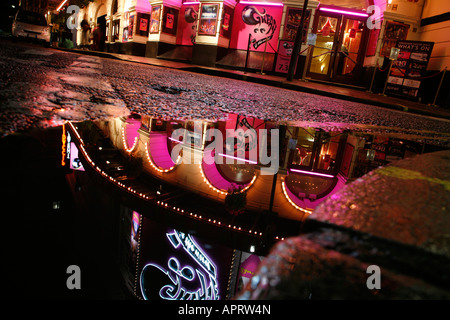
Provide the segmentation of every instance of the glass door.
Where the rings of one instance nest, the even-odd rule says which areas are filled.
[[[342,23],[336,53],[333,73],[330,80],[343,83],[355,83],[358,81],[361,71],[364,57],[366,36],[365,29],[365,22],[352,18],[344,17]]]
[[[364,18],[359,19],[358,17],[335,14],[321,13],[315,23],[313,32],[317,34],[317,40],[311,55],[308,76],[314,79],[352,84],[357,84],[360,75],[364,58],[365,46],[367,39],[367,28],[365,28],[365,23]]]
[[[309,72],[309,76],[316,79],[326,80],[330,80],[332,76],[332,72],[334,64],[336,50],[339,39],[339,29],[341,24],[342,16],[337,16],[321,15],[317,20],[313,32],[317,34],[316,46],[315,44],[311,57]]]

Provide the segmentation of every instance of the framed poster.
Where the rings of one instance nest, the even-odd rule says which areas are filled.
[[[222,19],[220,31],[220,35],[224,37],[229,39],[231,36],[232,21],[233,19],[234,9],[224,4],[224,8],[222,14]]]
[[[161,12],[161,6],[159,5],[157,6],[152,6],[151,19],[150,29],[150,33],[157,33],[159,32],[159,28]]]
[[[295,8],[287,8],[286,21],[283,34],[283,39],[285,40],[294,41],[297,33],[298,28],[300,24],[303,9]],[[307,10],[305,23],[303,31],[302,43],[306,41],[307,32],[310,20],[311,10]]]
[[[409,29],[409,25],[397,22],[387,21],[385,28],[382,48],[380,54],[382,56],[389,57],[391,48],[395,46],[398,40],[406,40]]]
[[[217,25],[219,5],[217,4],[203,4],[201,7],[201,11],[200,18],[198,34],[201,35],[215,35],[217,30]]]
[[[178,20],[179,10],[171,7],[165,6],[164,6],[163,10],[162,27],[161,31],[164,33],[172,35],[176,35],[177,31],[177,26]]]
[[[148,37],[149,32],[149,28],[150,14],[140,13],[138,13],[136,21],[137,24],[136,29],[136,35],[147,37]]]

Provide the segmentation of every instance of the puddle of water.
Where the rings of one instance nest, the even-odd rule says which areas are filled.
[[[193,121],[132,114],[127,117],[110,117],[103,121],[87,121],[68,123],[56,128],[29,132],[30,138],[46,147],[45,153],[23,146],[23,152],[8,152],[9,157],[22,157],[20,162],[34,168],[26,171],[26,178],[16,179],[23,167],[9,164],[8,180],[13,191],[25,182],[27,195],[41,189],[43,203],[33,207],[33,228],[25,222],[20,224],[31,230],[37,226],[44,231],[50,219],[52,237],[56,230],[65,236],[64,240],[76,247],[85,242],[91,245],[92,234],[89,226],[95,221],[102,221],[102,227],[110,224],[120,231],[120,239],[131,239],[119,252],[120,257],[132,257],[125,264],[133,266],[127,277],[134,279],[137,269],[142,270],[143,264],[158,256],[153,249],[157,247],[166,250],[167,234],[179,229],[195,237],[196,245],[207,244],[202,250],[209,257],[216,257],[220,272],[224,273],[225,287],[230,278],[237,282],[237,274],[229,274],[232,248],[243,258],[235,263],[243,264],[251,256],[256,266],[273,243],[298,234],[302,220],[307,218],[317,205],[329,198],[346,184],[374,169],[400,159],[448,148],[412,139],[400,139],[387,133],[369,133],[338,128],[328,130],[310,125],[301,127],[297,124],[267,121],[228,113],[221,121]],[[262,153],[275,154],[278,149],[276,175],[262,175]],[[214,155],[224,162],[207,162],[207,149],[213,146],[206,134],[216,132],[216,143],[223,142],[223,149],[214,149]],[[60,91],[56,96],[83,101],[93,98],[87,95]],[[227,130],[243,130],[233,139],[227,139]],[[53,176],[63,177],[63,181],[49,188]],[[41,234],[34,238],[35,243],[47,248]],[[258,147],[256,163],[250,161],[253,147]],[[98,103],[103,103],[102,109],[114,106],[99,98]],[[36,214],[41,207],[49,208],[46,215]],[[131,253],[139,247],[140,261]],[[62,125],[55,120],[49,120],[49,126]],[[30,216],[30,210],[25,209],[21,216]],[[154,290],[153,286],[145,283],[148,292]],[[78,264],[79,255],[71,258]],[[98,229],[95,222],[93,228],[98,236]],[[268,147],[258,148],[267,141]],[[145,231],[138,231],[142,223]],[[118,239],[113,238],[110,243],[117,243]],[[264,137],[265,132],[271,132],[270,136]],[[277,133],[280,138],[271,140]],[[16,142],[9,145],[19,148]],[[174,151],[179,157],[173,158]],[[76,235],[73,239],[67,235]]]

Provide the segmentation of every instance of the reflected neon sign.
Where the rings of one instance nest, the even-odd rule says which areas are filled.
[[[147,286],[152,279],[147,279],[147,275],[154,274],[155,271],[160,272],[166,276],[169,281],[161,286],[158,293],[160,298],[167,300],[219,300],[219,292],[216,266],[208,256],[189,234],[175,230],[166,234],[172,246],[176,249],[183,248],[196,263],[196,266],[187,265],[183,265],[178,258],[173,256],[168,259],[167,263],[167,267],[154,263],[150,263],[145,265],[141,272],[140,279],[142,297],[147,301],[151,293]]]

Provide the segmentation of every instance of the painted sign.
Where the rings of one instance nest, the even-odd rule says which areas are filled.
[[[274,52],[273,48],[277,48],[279,35],[279,24],[281,20],[283,8],[282,6],[260,5],[252,5],[236,4],[233,22],[233,35],[230,42],[230,48],[245,50],[247,50],[250,37],[250,49],[254,51],[264,51],[264,44],[268,41],[267,52]]]
[[[142,267],[139,274],[140,291],[143,299],[148,300],[218,300],[226,298],[228,281],[231,268],[232,250],[221,246],[209,243],[182,231],[175,229],[166,229],[152,221],[144,218],[141,241],[140,253]]]
[[[397,41],[396,48],[399,49],[397,60],[393,61],[393,65],[388,80],[388,84],[386,88],[386,93],[394,94],[411,98],[417,98],[421,83],[421,79],[425,74],[434,44],[434,42],[410,41]]]

